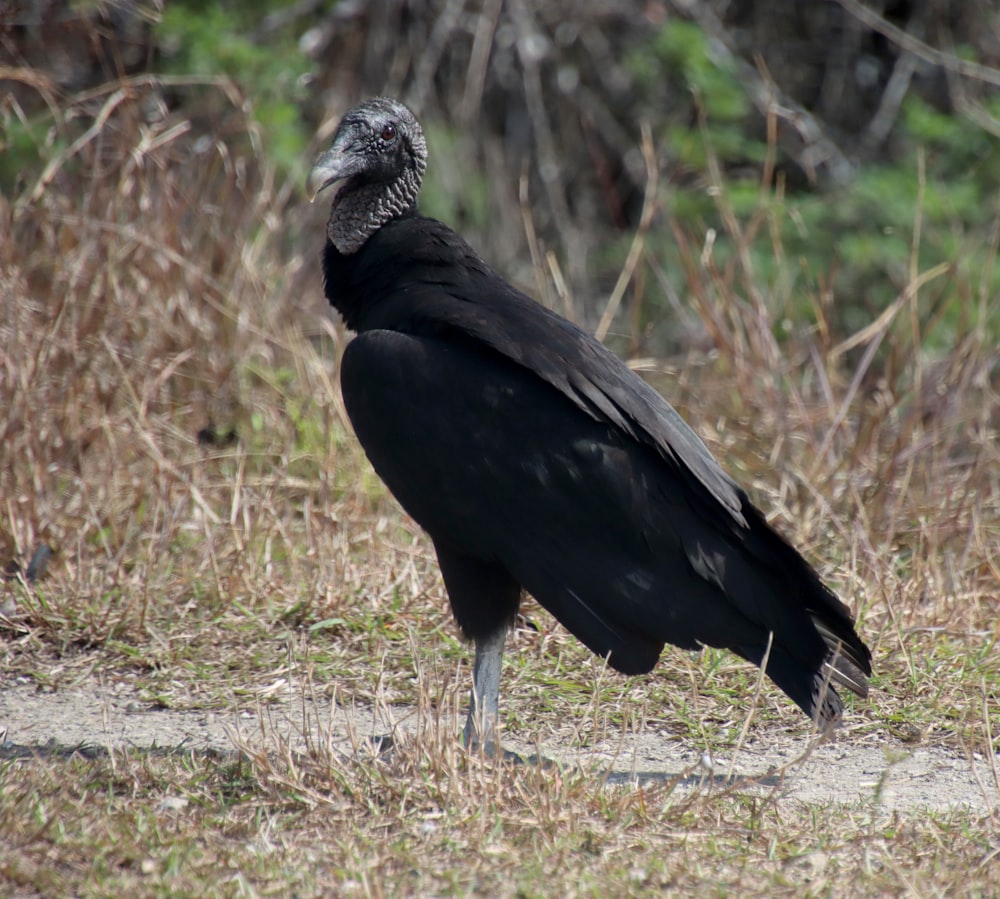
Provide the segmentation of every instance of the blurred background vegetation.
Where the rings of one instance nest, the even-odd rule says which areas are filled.
[[[89,128],[105,97],[93,89],[125,75],[148,120],[184,120],[206,148],[237,131],[258,144],[245,158],[255,167],[265,158],[285,196],[298,201],[307,164],[344,110],[363,96],[384,92],[406,100],[427,125],[433,154],[423,208],[453,225],[505,274],[594,326],[622,268],[640,220],[647,180],[639,128],[648,123],[662,178],[643,259],[630,284],[628,324],[614,328],[631,353],[705,337],[697,321],[684,313],[686,277],[674,228],[699,245],[708,238],[715,266],[751,267],[778,321],[797,328],[821,325],[841,338],[875,319],[920,272],[946,266],[921,292],[920,316],[943,321],[929,345],[945,347],[972,322],[1000,337],[994,306],[980,302],[1000,287],[995,255],[1000,169],[1000,14],[992,0],[882,0],[873,3],[719,0],[618,4],[600,0],[561,0],[536,5],[522,0],[297,0],[117,2],[36,0],[0,4],[5,77],[0,148],[0,189],[9,196]],[[773,237],[741,246],[728,215]],[[75,115],[62,122],[54,112],[75,95]],[[288,253],[307,248],[290,223]],[[522,216],[530,209],[534,246],[529,247]],[[552,283],[536,284],[540,259]],[[66,164],[59,179],[82,174]]]

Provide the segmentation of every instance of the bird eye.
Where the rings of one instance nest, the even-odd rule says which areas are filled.
[[[383,128],[380,136],[383,141],[390,142],[395,139],[396,133],[395,125],[390,124],[386,124]]]

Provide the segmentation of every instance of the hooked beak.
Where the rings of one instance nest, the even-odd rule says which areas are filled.
[[[344,180],[362,171],[363,167],[358,158],[352,154],[335,146],[319,157],[308,175],[307,184],[307,193],[310,203],[314,203],[319,193],[339,181]]]

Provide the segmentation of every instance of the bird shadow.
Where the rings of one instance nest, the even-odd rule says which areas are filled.
[[[781,786],[787,778],[782,770],[758,774],[716,773],[699,764],[678,770],[650,770],[640,771],[595,763],[584,764],[554,759],[537,752],[524,754],[503,748],[498,756],[496,750],[483,751],[473,748],[468,754],[519,767],[537,767],[544,771],[585,774],[602,780],[608,786],[640,786],[665,785],[692,791],[704,791],[737,790],[757,787],[774,789]],[[397,740],[390,734],[368,736],[359,741],[357,751],[385,761],[391,761],[397,751],[401,751],[407,740]]]
[[[667,784],[694,789],[726,789],[759,786],[773,788],[781,785],[783,778],[777,774],[752,775],[703,773],[692,773],[688,771],[644,771],[640,772],[609,769],[604,774],[606,784],[618,786]]]
[[[781,772],[758,775],[719,774],[701,770],[698,766],[678,771],[637,771],[560,761],[538,754],[523,755],[504,749],[500,758],[493,755],[488,758],[518,767],[529,766],[552,772],[590,774],[602,779],[607,786],[636,786],[665,785],[695,791],[713,791],[761,787],[772,788],[779,787],[785,779]],[[43,743],[21,744],[7,741],[0,744],[0,761],[38,761],[63,762],[78,759],[93,761],[107,760],[124,753],[156,758],[175,758],[190,757],[192,753],[209,760],[233,762],[246,757],[244,750],[179,744],[167,746],[126,745],[112,748],[90,743],[64,744],[52,739]],[[400,747],[391,735],[367,737],[357,749],[371,756],[389,760]]]

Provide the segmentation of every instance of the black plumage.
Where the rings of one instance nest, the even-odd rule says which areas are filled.
[[[598,341],[509,285],[445,225],[417,214],[416,201],[428,154],[420,126],[405,105],[378,97],[348,112],[310,176],[311,195],[337,183],[323,256],[326,295],[356,335],[344,353],[341,380],[346,409],[372,465],[404,508],[432,537],[456,621],[477,648],[467,740],[494,743],[503,644],[525,589],[592,650],[622,673],[643,673],[655,666],[665,642],[692,649],[705,645],[727,648],[759,666],[767,657],[767,675],[823,728],[840,719],[842,706],[833,684],[866,696],[871,654],[855,631],[850,613],[795,550],[775,531],[669,404]]]

